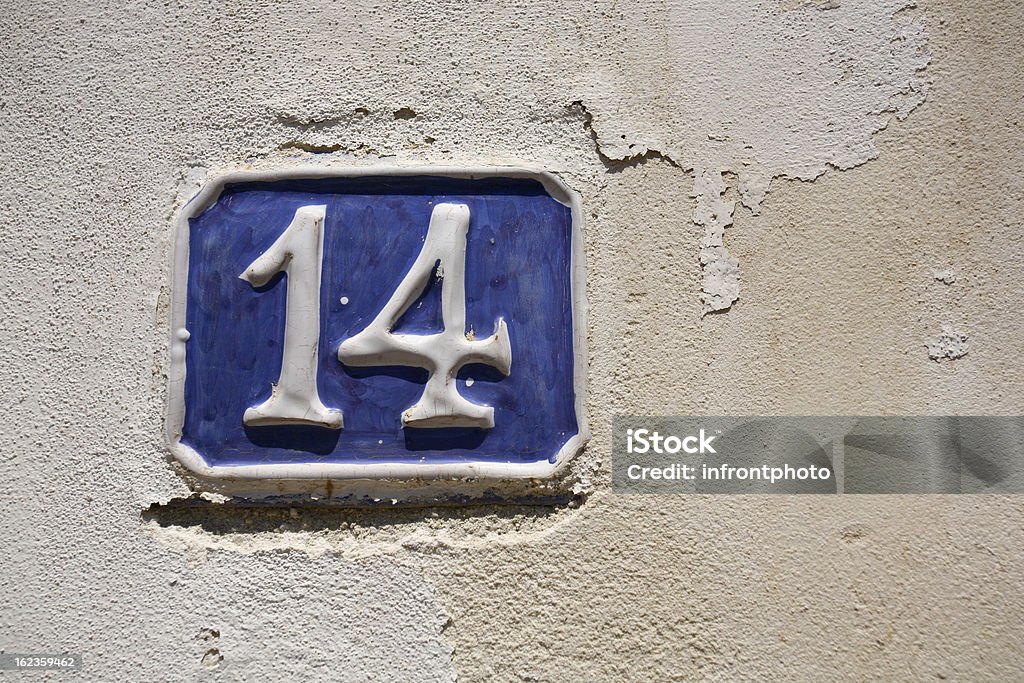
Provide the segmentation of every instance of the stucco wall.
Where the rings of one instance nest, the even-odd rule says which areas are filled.
[[[786,0],[744,3],[562,2],[263,2],[237,3],[10,2],[0,14],[0,223],[6,274],[0,279],[2,531],[0,648],[7,652],[81,652],[86,668],[50,678],[93,680],[768,680],[1015,680],[1024,666],[1023,505],[1015,496],[772,497],[617,496],[607,483],[612,414],[1018,414],[1024,398],[1020,369],[1024,338],[1017,298],[1024,289],[1024,145],[1018,117],[1024,89],[1024,11],[1017,2]],[[309,163],[347,165],[380,163],[531,164],[553,171],[582,195],[586,219],[592,442],[563,485],[575,494],[561,505],[376,510],[258,509],[198,501],[168,459],[162,436],[167,362],[167,272],[173,216],[208,173]],[[967,355],[931,359],[928,347],[945,329],[967,336]]]

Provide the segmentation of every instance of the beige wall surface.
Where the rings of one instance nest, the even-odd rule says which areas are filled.
[[[578,1],[497,2],[251,1],[225,3],[10,0],[0,13],[0,241],[5,267],[0,283],[0,488],[1,649],[5,652],[78,652],[85,668],[50,676],[64,680],[624,681],[695,680],[1020,680],[1024,666],[1024,503],[1016,496],[623,496],[610,490],[611,417],[626,414],[1014,415],[1022,406],[1024,219],[1024,8],[1014,1],[770,0],[731,3]],[[169,458],[162,438],[166,396],[169,247],[174,216],[207,176],[239,168],[408,164],[529,164],[549,170],[582,195],[588,275],[591,443],[555,486],[572,494],[560,505],[451,505],[407,509],[264,508],[200,499]],[[966,337],[966,356],[938,344],[945,332]]]

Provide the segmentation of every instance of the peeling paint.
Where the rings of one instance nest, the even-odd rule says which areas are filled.
[[[872,137],[893,119],[902,120],[925,100],[929,84],[923,73],[929,62],[925,24],[907,11],[915,6],[910,0],[786,0],[771,2],[722,4],[709,14],[704,3],[690,0],[670,5],[662,16],[641,18],[658,33],[650,41],[667,46],[667,57],[602,67],[600,81],[587,92],[585,100],[601,156],[613,161],[625,161],[652,154],[670,159],[682,169],[694,171],[695,223],[706,229],[701,243],[702,295],[706,310],[726,310],[738,295],[737,264],[717,242],[727,222],[710,226],[699,218],[706,213],[706,169],[735,173],[740,202],[756,215],[775,177],[813,181],[831,168],[849,170],[878,156]]]
[[[702,292],[703,314],[729,309],[738,298],[740,290],[738,260],[729,253],[724,244],[724,229],[733,222],[734,203],[723,199],[726,187],[722,174],[705,170],[695,179],[693,195],[698,199],[693,215],[693,222],[703,227],[705,231],[700,243],[699,259],[702,270]]]

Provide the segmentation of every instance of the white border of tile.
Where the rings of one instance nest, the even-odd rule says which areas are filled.
[[[331,480],[367,479],[386,480],[487,478],[492,479],[546,478],[555,474],[586,444],[590,436],[586,410],[586,379],[588,362],[586,281],[580,196],[549,172],[521,167],[484,166],[476,167],[424,166],[374,166],[335,167],[303,166],[271,171],[242,171],[227,173],[208,180],[199,193],[184,206],[176,221],[173,249],[170,318],[170,360],[166,438],[170,450],[176,459],[196,475],[218,479]],[[189,247],[189,220],[213,205],[227,184],[360,176],[434,176],[471,179],[498,177],[531,179],[540,182],[551,197],[570,208],[572,225],[570,266],[572,297],[575,408],[579,431],[557,452],[555,462],[515,463],[488,462],[432,464],[398,463],[301,463],[225,466],[210,466],[195,449],[180,441],[185,412],[184,403],[186,336],[178,332],[185,329]]]

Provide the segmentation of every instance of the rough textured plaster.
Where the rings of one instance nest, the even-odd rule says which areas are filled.
[[[952,360],[962,357],[968,353],[968,336],[946,325],[939,335],[925,344],[929,358],[936,361],[945,359]]]
[[[1024,514],[1016,497],[618,497],[608,490],[610,416],[631,413],[1015,414],[1024,402],[1020,373],[1024,325],[1014,303],[1023,287],[1024,152],[1018,119],[1024,10],[1015,2],[927,2],[919,8],[929,25],[931,91],[913,116],[876,134],[877,161],[808,183],[777,180],[759,215],[736,210],[728,249],[744,266],[744,301],[727,315],[700,316],[698,246],[705,229],[687,219],[698,208],[691,187],[660,153],[608,164],[596,151],[580,101],[597,121],[611,121],[596,95],[623,105],[657,106],[658,62],[668,52],[663,4],[540,2],[525,5],[399,2],[132,5],[108,2],[12,3],[0,18],[0,164],[10,181],[0,188],[0,251],[7,267],[0,285],[0,407],[1,587],[9,597],[0,622],[0,647],[10,651],[41,647],[83,652],[88,669],[60,680],[446,680],[454,669],[460,680],[1014,680],[1022,669]],[[578,505],[316,512],[306,506],[268,511],[231,505],[183,512],[190,490],[168,463],[163,446],[167,241],[177,200],[209,169],[296,163],[364,164],[379,159],[412,163],[536,162],[558,173],[585,197],[589,273],[592,443],[567,482],[587,497]],[[945,323],[970,332],[971,353],[953,362],[930,362],[924,345]],[[686,54],[713,67],[745,54],[695,39]],[[686,71],[679,85],[698,92],[713,69]],[[710,33],[719,19],[708,8],[688,15]],[[959,274],[954,286],[937,283],[930,273],[949,266]],[[794,12],[838,12],[787,2]]]

